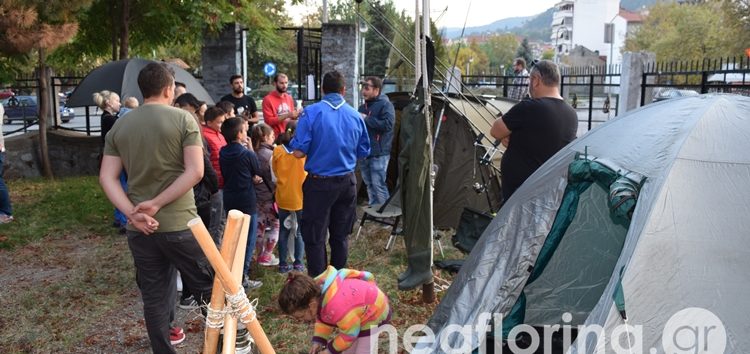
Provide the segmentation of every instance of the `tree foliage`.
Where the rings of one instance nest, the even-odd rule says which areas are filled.
[[[742,47],[748,44],[748,30],[741,30],[743,25],[739,16],[735,17],[730,10],[741,10],[741,7],[732,7],[745,1],[729,1],[723,6],[724,1],[706,1],[693,4],[659,3],[652,7],[642,26],[626,39],[625,51],[650,51],[655,53],[658,60],[699,60],[725,56],[742,55]]]
[[[502,34],[498,35],[493,35],[484,43],[479,48],[486,54],[489,60],[489,72],[501,72],[501,66],[505,68],[510,68],[515,55],[516,50],[519,46],[519,43],[515,35],[511,34]]]
[[[519,47],[516,53],[516,57],[524,58],[524,59],[527,63],[531,63],[534,58],[533,59],[533,54],[529,46],[528,38],[524,38]]]

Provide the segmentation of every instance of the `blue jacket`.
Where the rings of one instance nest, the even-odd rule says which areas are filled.
[[[307,155],[305,170],[314,175],[329,176],[342,176],[354,171],[357,160],[365,158],[370,154],[370,145],[364,121],[353,107],[349,106],[341,95],[337,93],[332,93],[324,96],[320,102],[307,106],[299,118],[297,127],[293,138],[290,143],[291,148],[302,152]]]
[[[360,106],[358,111],[366,115],[365,122],[370,142],[370,157],[374,157],[388,155],[391,153],[392,142],[394,134],[395,110],[393,105],[386,95],[382,94],[373,99],[367,100]]]
[[[223,201],[225,211],[236,209],[244,213],[252,215],[256,213],[256,194],[253,181],[253,175],[260,175],[260,169],[256,154],[243,146],[236,142],[232,142],[220,149],[219,162],[222,174],[224,178]]]

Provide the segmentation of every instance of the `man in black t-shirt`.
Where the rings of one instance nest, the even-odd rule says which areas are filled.
[[[242,76],[238,75],[232,75],[230,78],[230,82],[232,89],[232,93],[226,95],[221,98],[220,101],[227,101],[234,104],[234,112],[236,116],[242,117],[253,125],[259,121],[259,118],[255,102],[251,97],[244,94],[244,90],[245,88]]]
[[[576,138],[578,123],[576,111],[565,102],[559,93],[560,76],[557,66],[550,61],[543,60],[537,63],[532,67],[529,79],[529,92],[531,99],[521,101],[494,122],[490,134],[508,147],[501,161],[501,177],[503,198],[506,202],[517,188],[546,161],[566,145]]]

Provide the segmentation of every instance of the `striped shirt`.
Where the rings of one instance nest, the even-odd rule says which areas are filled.
[[[358,337],[365,337],[370,335],[370,331],[386,323],[390,320],[391,313],[388,298],[377,286],[371,273],[367,272],[348,269],[337,270],[330,265],[325,272],[314,279],[322,286],[320,306],[317,319],[315,324],[313,342],[324,344],[331,353],[336,354],[340,353],[351,347]],[[335,329],[338,329],[338,334],[333,336]]]

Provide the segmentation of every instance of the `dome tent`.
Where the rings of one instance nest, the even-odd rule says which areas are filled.
[[[505,315],[504,325],[527,324],[537,326],[564,324],[572,326],[600,325],[605,335],[625,323],[642,328],[642,347],[633,352],[670,352],[662,344],[662,331],[676,313],[691,308],[705,308],[690,320],[698,326],[718,317],[725,332],[726,343],[708,343],[714,345],[726,345],[726,352],[750,352],[750,339],[745,335],[750,325],[740,309],[748,308],[746,294],[750,293],[750,239],[746,234],[750,228],[750,154],[750,98],[730,95],[703,95],[651,104],[612,120],[566,146],[540,168],[510,198],[484,232],[427,325],[435,332],[435,341],[419,343],[417,353],[442,352],[441,340],[453,348],[460,348],[464,337],[451,334],[448,325],[475,325],[483,312]],[[568,353],[614,352],[607,334],[598,344],[594,335],[576,339]],[[473,349],[488,340],[486,334],[472,330],[468,345]],[[570,313],[570,321],[562,321],[563,313]]]

